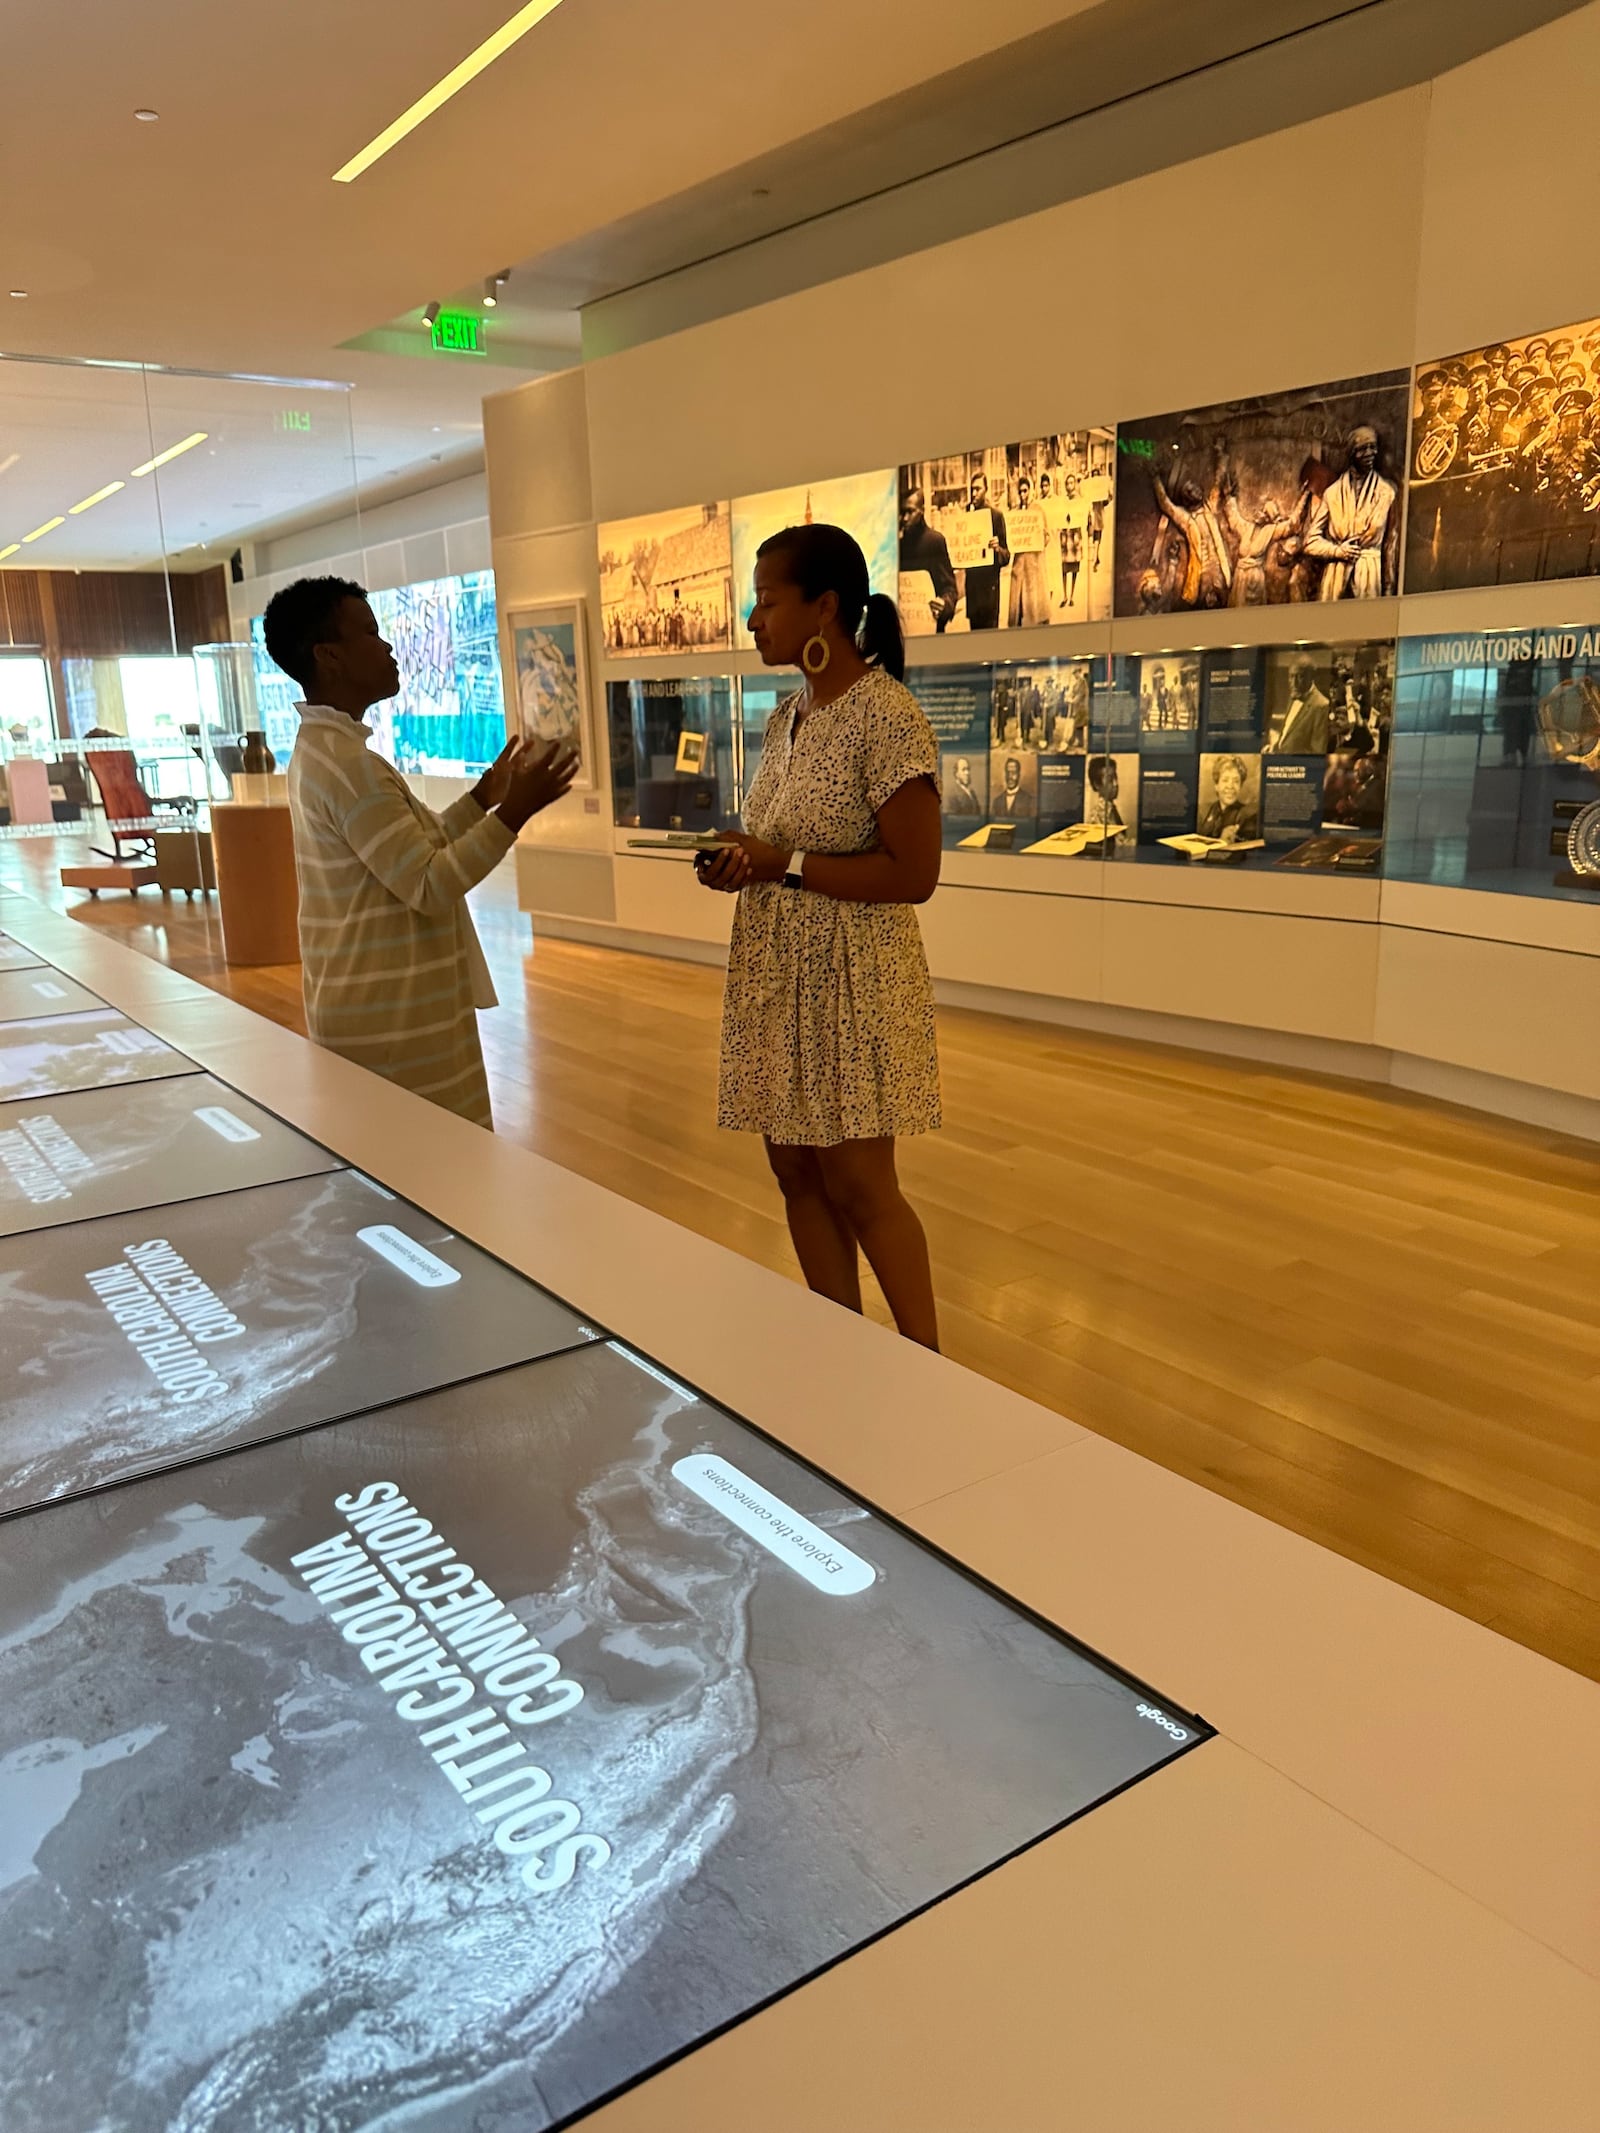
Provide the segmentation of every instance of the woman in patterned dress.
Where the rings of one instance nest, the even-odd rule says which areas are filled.
[[[727,835],[728,850],[699,854],[696,865],[706,887],[738,894],[724,1008],[718,1123],[763,1135],[803,1274],[812,1290],[858,1312],[862,1309],[858,1250],[867,1256],[902,1335],[936,1349],[938,1336],[926,1235],[898,1185],[896,1137],[938,1129],[941,1119],[933,993],[914,909],[936,888],[942,848],[936,736],[903,680],[904,650],[895,603],[870,591],[867,565],[858,544],[839,527],[806,524],[775,534],[758,549],[750,629],[766,666],[799,665],[806,681],[775,709],[744,812],[746,831]]]

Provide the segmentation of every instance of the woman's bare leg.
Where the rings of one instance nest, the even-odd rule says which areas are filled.
[[[789,1231],[809,1289],[859,1314],[862,1309],[859,1260],[855,1237],[827,1192],[817,1149],[767,1141],[768,1159],[783,1195]]]
[[[927,1240],[919,1219],[902,1194],[896,1172],[894,1139],[886,1137],[848,1142],[817,1151],[823,1184],[835,1211],[859,1243],[878,1280],[902,1336],[937,1351],[939,1338]]]

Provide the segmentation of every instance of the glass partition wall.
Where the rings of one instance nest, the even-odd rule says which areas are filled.
[[[201,890],[210,883],[209,809],[237,795],[236,777],[267,772],[292,742],[292,721],[269,726],[241,590],[252,570],[256,544],[294,518],[357,518],[351,389],[339,383],[228,377],[121,363],[0,358],[0,836],[61,838],[68,869],[121,868],[127,878],[106,884]]]

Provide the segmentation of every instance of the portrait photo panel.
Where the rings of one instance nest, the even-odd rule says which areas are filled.
[[[1220,750],[1200,754],[1196,829],[1201,837],[1245,843],[1256,842],[1261,836],[1262,757],[1258,754]]]

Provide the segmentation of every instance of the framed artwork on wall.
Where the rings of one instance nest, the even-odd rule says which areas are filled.
[[[597,782],[594,735],[590,716],[585,602],[570,601],[508,609],[505,619],[509,646],[507,704],[509,720],[526,739],[568,741],[579,752],[580,766],[573,789],[594,790]]]

